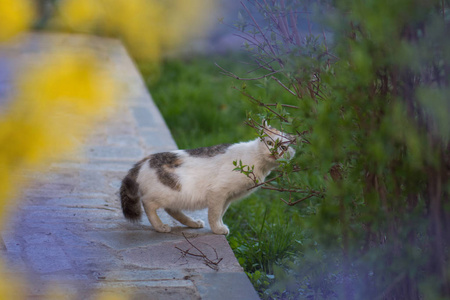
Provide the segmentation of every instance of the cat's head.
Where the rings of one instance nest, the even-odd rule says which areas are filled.
[[[267,151],[266,151],[269,158],[275,160],[280,159],[278,158],[292,159],[295,154],[295,150],[293,149],[292,145],[295,141],[295,137],[292,136],[268,125],[266,121],[264,121],[262,127],[264,133],[261,139]]]

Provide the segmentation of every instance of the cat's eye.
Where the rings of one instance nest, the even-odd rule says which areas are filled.
[[[281,146],[280,149],[281,147],[282,151],[287,151],[288,147],[286,146]]]
[[[268,141],[267,144],[268,146],[272,146],[275,144],[271,141]]]

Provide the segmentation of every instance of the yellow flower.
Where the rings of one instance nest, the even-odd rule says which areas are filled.
[[[214,2],[209,0],[84,0],[65,0],[58,3],[62,14],[53,23],[60,27],[74,31],[89,32],[117,37],[123,40],[135,58],[153,61],[158,61],[167,51],[171,51],[191,38],[208,31],[208,24],[211,20],[210,13],[214,6]]]
[[[99,4],[98,0],[65,0],[60,3],[60,10],[61,16],[65,23],[70,29],[78,31],[89,31],[94,29],[96,24],[102,17],[104,11],[102,5]]]
[[[87,54],[70,53],[60,49],[58,53],[50,53],[39,61],[34,67],[30,67],[16,83],[16,91],[9,107],[0,116],[0,172],[0,199],[8,199],[9,188],[16,185],[15,176],[20,170],[42,166],[47,162],[74,148],[79,140],[87,134],[94,121],[98,120],[106,114],[114,103],[114,99],[119,91],[111,78],[98,63],[95,57]],[[0,215],[2,210],[0,201]]]
[[[112,100],[114,96],[115,90],[112,78],[109,77],[94,56],[87,54],[66,52],[62,51],[61,53],[53,53],[46,56],[40,64],[33,69],[28,71],[21,80],[21,90],[25,93],[24,97],[33,99],[31,101],[38,101],[41,107],[47,109],[64,109],[74,114],[97,115],[101,114],[101,108],[112,104]]]
[[[28,29],[33,21],[34,15],[34,8],[30,0],[20,0],[8,1],[4,0],[0,2],[0,18],[1,22],[0,31],[0,42],[6,41],[19,33],[24,31]]]

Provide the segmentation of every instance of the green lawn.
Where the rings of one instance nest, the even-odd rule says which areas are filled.
[[[213,64],[219,60],[213,57],[207,58],[197,58],[186,60],[173,60],[165,62],[162,66],[159,78],[152,80],[148,79],[149,88],[153,98],[165,119],[179,148],[184,149],[206,146],[223,143],[231,143],[254,138],[252,130],[243,124],[246,116],[246,110],[251,106],[241,99],[240,93],[231,87],[240,82],[220,74],[220,70]],[[145,74],[146,70],[145,66],[141,68]]]
[[[171,60],[164,62],[157,79],[153,79],[150,72],[151,68],[144,65],[140,66],[154,100],[164,117],[180,149],[185,149],[225,143],[233,143],[256,138],[256,133],[244,123],[247,111],[256,109],[233,86],[241,87],[244,82],[222,75],[215,62],[238,74],[244,74],[248,66],[243,66],[238,57],[224,58],[207,56],[184,60]],[[299,207],[289,207],[280,201],[280,194],[264,190],[260,190],[247,198],[231,205],[224,218],[224,222],[229,226],[231,233],[227,238],[238,260],[244,268],[255,287],[263,298],[279,297],[289,289],[288,283],[297,277],[290,274],[301,259],[306,236],[302,229],[302,219],[312,212],[310,205],[306,210]],[[252,94],[264,98],[270,98],[277,94],[258,82],[245,82],[248,88],[252,88]],[[299,296],[298,285],[292,295]],[[290,100],[282,99],[285,103]]]

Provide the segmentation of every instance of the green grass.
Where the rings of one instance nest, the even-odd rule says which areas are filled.
[[[249,104],[240,100],[241,94],[232,87],[240,82],[220,74],[220,69],[213,64],[219,59],[213,57],[197,58],[187,60],[172,60],[165,62],[162,66],[160,78],[154,82],[149,82],[149,87],[154,100],[164,117],[179,148],[185,149],[224,143],[231,143],[254,138],[252,130],[243,124]],[[142,65],[141,69],[145,75],[146,68]],[[221,65],[225,63],[221,61]]]
[[[164,117],[179,148],[183,149],[207,146],[223,143],[232,143],[252,139],[257,136],[252,129],[244,124],[247,111],[257,111],[233,86],[241,87],[243,83],[220,73],[220,69],[215,66],[215,61],[238,74],[244,74],[247,67],[238,62],[243,57],[232,57],[228,60],[218,57],[198,57],[188,60],[169,60],[163,64],[157,81],[153,79],[150,66],[141,65],[140,67],[154,100]],[[224,222],[229,226],[231,233],[227,238],[239,262],[245,270],[261,297],[269,299],[278,297],[289,288],[282,282],[289,282],[297,277],[288,275],[294,268],[293,263],[301,259],[304,248],[305,238],[302,227],[302,219],[313,211],[305,211],[296,207],[290,207],[281,202],[280,197],[287,196],[265,190],[259,190],[246,199],[232,204],[225,215]],[[291,99],[279,99],[284,93],[274,90],[263,81],[257,82],[245,82],[247,88],[252,89],[252,95],[256,95],[262,99],[274,102],[278,100],[288,103]],[[298,296],[298,290],[290,295]]]

